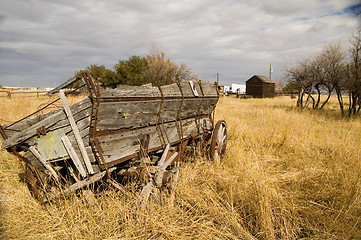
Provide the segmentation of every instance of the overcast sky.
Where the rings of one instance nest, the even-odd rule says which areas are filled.
[[[121,1],[113,0],[94,1],[86,0],[0,0],[0,85],[12,86],[55,87],[73,76],[74,72],[93,64],[103,65],[111,69],[120,60],[125,60],[134,55],[147,56],[151,43],[156,43],[165,52],[167,57],[180,64],[185,63],[204,80],[215,81],[217,71],[220,75],[220,84],[243,83],[253,75],[269,75],[269,67],[272,63],[275,80],[283,76],[287,65],[293,64],[302,58],[318,51],[327,43],[339,40],[346,46],[352,33],[356,32],[361,27],[361,0],[236,0],[125,0]]]

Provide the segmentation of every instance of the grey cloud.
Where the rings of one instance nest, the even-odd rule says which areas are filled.
[[[119,60],[123,60],[133,55],[145,56],[151,43],[157,42],[170,58],[180,63],[186,63],[205,80],[214,80],[217,72],[221,73],[221,84],[228,84],[237,81],[246,81],[251,74],[267,74],[271,62],[280,76],[288,63],[313,51],[330,39],[340,36],[341,32],[346,35],[354,30],[355,25],[354,20],[339,16],[330,16],[326,19],[321,19],[324,9],[335,5],[332,0],[318,1],[308,4],[308,0],[302,1],[302,6],[296,1],[275,0],[265,1],[209,0],[191,0],[169,1],[165,0],[145,1],[126,0],[122,1],[101,1],[39,0],[23,1],[0,1],[0,76],[0,84],[29,84],[43,86],[52,86],[57,82],[71,77],[75,72],[91,64],[103,64],[110,68]],[[341,29],[336,27],[341,24],[347,26]],[[325,27],[324,22],[332,22]]]
[[[4,14],[0,14],[0,24],[5,21],[6,18]]]

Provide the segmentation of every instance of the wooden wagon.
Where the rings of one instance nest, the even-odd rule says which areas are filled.
[[[0,127],[0,132],[3,139],[2,146],[26,163],[26,180],[31,191],[39,201],[46,202],[57,196],[61,186],[61,193],[66,194],[94,183],[105,178],[118,188],[121,188],[121,179],[135,177],[142,178],[146,186],[154,185],[159,187],[167,183],[170,178],[174,179],[177,174],[170,174],[176,163],[181,161],[187,147],[192,141],[199,140],[207,143],[210,158],[216,158],[225,151],[227,139],[226,125],[224,121],[218,121],[215,125],[213,119],[213,113],[219,97],[216,84],[203,81],[182,81],[166,86],[154,86],[150,84],[141,86],[120,86],[114,89],[106,89],[99,86],[98,82],[85,72],[83,78],[89,95],[79,102],[69,106],[64,92],[60,90],[58,99],[31,115],[20,120]],[[38,114],[57,101],[61,101],[63,107],[43,114]]]

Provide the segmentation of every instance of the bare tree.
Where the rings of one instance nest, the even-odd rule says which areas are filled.
[[[357,33],[352,36],[351,42],[351,46],[349,50],[350,60],[347,66],[348,73],[347,80],[344,85],[348,89],[349,93],[349,106],[348,115],[351,116],[355,114],[360,112],[361,106],[361,29]]]
[[[163,85],[170,84],[177,81],[182,80],[186,80],[199,79],[195,74],[193,74],[189,67],[185,64],[181,64],[180,66],[176,63],[165,57],[165,53],[160,51],[157,45],[153,44],[150,48],[150,54],[147,58],[147,68],[145,74],[147,81],[155,85]]]
[[[332,92],[335,91],[338,99],[341,114],[345,116],[343,93],[349,92],[349,100],[348,117],[360,112],[361,108],[361,29],[358,32],[352,36],[351,43],[351,47],[348,52],[349,59],[345,59],[347,55],[341,46],[340,42],[335,42],[327,44],[318,55],[304,59],[294,66],[287,68],[289,82],[297,87],[299,94],[297,103],[297,107],[304,109],[308,108],[311,98],[313,102],[313,109],[322,109],[330,98]],[[321,93],[325,91],[329,92],[326,99],[321,105]],[[318,96],[313,97],[315,94]],[[306,100],[304,101],[305,96]]]
[[[329,84],[333,87],[336,92],[340,108],[341,114],[344,115],[344,104],[342,94],[344,90],[343,87],[343,82],[345,78],[345,53],[342,48],[340,42],[336,42],[328,44],[324,47],[320,55],[320,59],[322,60],[324,71],[325,82]]]
[[[321,78],[320,73],[321,75],[321,68],[319,63],[314,56],[309,58],[306,58],[298,63],[297,65],[287,68],[288,76],[289,80],[293,82],[298,88],[299,92],[297,104],[297,107],[304,109],[307,109],[311,99],[313,103],[311,107],[317,108],[320,102],[320,96],[321,92],[320,90]],[[312,95],[315,89],[318,92],[317,101],[315,99]],[[306,96],[306,101],[303,100]]]

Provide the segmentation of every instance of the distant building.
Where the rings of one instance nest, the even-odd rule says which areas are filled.
[[[236,84],[232,83],[232,86],[228,86],[224,85],[225,86],[219,86],[220,93],[229,94],[245,94],[246,90],[246,85],[244,84]]]
[[[223,85],[225,86],[219,86],[219,90],[221,94],[222,93],[225,94],[229,92],[231,87],[229,86]]]
[[[229,86],[224,86],[224,93],[229,93],[231,91],[231,87]]]
[[[234,93],[242,94],[246,93],[246,85],[244,84],[237,84],[233,83],[231,89],[233,94]]]
[[[250,95],[255,98],[271,98],[275,96],[275,82],[265,76],[253,75],[250,79],[246,81],[246,95]]]

